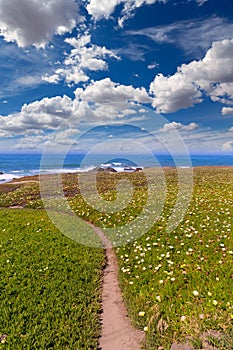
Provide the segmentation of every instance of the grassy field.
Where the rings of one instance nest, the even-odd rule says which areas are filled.
[[[190,343],[197,349],[207,348],[227,350],[233,349],[233,230],[232,226],[233,208],[233,169],[221,168],[196,168],[194,172],[194,184],[192,201],[184,218],[175,231],[167,233],[166,226],[176,199],[177,189],[177,174],[175,170],[169,169],[165,170],[167,194],[166,200],[160,219],[139,239],[116,249],[120,267],[120,281],[125,301],[134,324],[146,332],[145,349],[169,349],[173,343]],[[102,198],[107,199],[110,205],[116,197],[116,185],[119,179],[125,178],[132,181],[134,188],[131,203],[124,209],[119,212],[105,213],[94,209],[85,202],[80,192],[75,174],[67,175],[63,178],[64,190],[72,209],[79,217],[92,222],[104,229],[121,226],[139,216],[147,200],[147,191],[148,185],[143,174],[98,174],[97,187]],[[24,184],[16,188],[5,187],[0,195],[0,206],[19,205],[38,209],[43,206],[39,193],[39,184]],[[87,275],[98,271],[104,260],[101,252],[78,246],[78,251],[85,251],[86,261],[81,253],[78,257],[80,266],[85,263]],[[99,273],[88,283],[93,292],[90,299],[90,310],[95,320],[99,309],[98,301]],[[11,213],[7,212],[9,216],[3,214],[5,224],[0,224],[6,229],[8,221],[13,223],[9,227],[17,227],[11,216],[16,215],[24,228],[29,229],[26,225],[27,219],[23,219],[19,212]],[[40,226],[34,217],[44,215],[42,211],[26,211],[26,215],[30,215],[39,231]],[[61,235],[56,244],[64,240],[77,249],[77,245]],[[72,327],[76,340],[84,337],[81,329],[78,334]],[[78,275],[83,269],[79,268],[76,283],[80,283],[85,290],[85,280],[79,281]],[[90,327],[94,333],[92,337],[94,343],[98,328],[98,321],[96,327]],[[63,267],[70,263],[70,269],[78,266],[65,259]],[[85,174],[85,180],[91,196],[91,188],[89,189],[89,175]],[[10,260],[6,254],[3,266],[4,270],[10,266],[5,260]],[[24,236],[26,231],[19,226],[18,235]],[[38,244],[37,239],[30,234],[31,243]],[[35,320],[34,327],[41,327],[39,320]],[[56,295],[51,293],[51,302],[56,299]],[[78,318],[77,327],[84,322]],[[71,287],[70,298],[75,293]],[[58,272],[53,283],[60,277]],[[62,308],[58,306],[57,310],[58,314]],[[20,279],[19,287],[24,284]],[[86,347],[77,345],[81,350]],[[18,311],[18,315],[22,316],[22,311]],[[58,333],[60,339],[66,339]],[[11,254],[16,254],[16,247]],[[88,253],[92,259],[88,261]],[[19,300],[19,307],[23,303]],[[8,312],[12,311],[8,306]],[[5,280],[10,281],[12,277]]]
[[[128,245],[117,249],[120,265],[122,289],[132,318],[137,326],[145,330],[146,334],[145,349],[157,349],[159,346],[168,350],[173,342],[184,343],[189,341],[197,350],[209,345],[216,349],[233,349],[233,236],[232,232],[233,202],[233,170],[225,169],[197,169],[195,173],[194,195],[189,209],[183,221],[175,231],[167,234],[165,228],[169,210],[169,198],[160,221],[145,235],[140,239]]]
[[[99,318],[100,308],[100,293],[102,270],[104,263],[104,255],[101,249],[88,248],[78,244],[62,235],[52,224],[43,210],[32,210],[2,209],[0,213],[0,247],[1,255],[0,272],[1,276],[0,285],[1,294],[0,327],[0,348],[9,350],[34,349],[96,349],[100,327]],[[87,230],[86,226],[79,228]]]

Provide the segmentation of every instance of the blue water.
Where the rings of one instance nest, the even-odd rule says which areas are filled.
[[[176,156],[175,161],[170,155],[157,155],[153,157],[146,157],[143,155],[134,156],[130,155],[124,158],[112,158],[109,156],[95,156],[87,158],[82,154],[71,154],[67,155],[63,163],[62,157],[57,155],[48,156],[41,166],[41,155],[37,154],[2,154],[0,157],[0,172],[4,173],[0,175],[0,182],[10,181],[10,180],[24,176],[35,175],[41,173],[73,172],[78,171],[88,171],[104,163],[113,161],[125,164],[129,160],[128,164],[145,167],[154,166],[178,166],[182,167],[191,166],[233,166],[233,156],[229,155],[191,155],[191,164],[187,158],[180,156]]]

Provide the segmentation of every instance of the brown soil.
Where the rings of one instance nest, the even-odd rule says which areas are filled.
[[[106,255],[106,265],[103,276],[102,299],[102,312],[101,319],[102,329],[99,341],[99,350],[137,350],[141,349],[140,344],[143,340],[144,336],[143,332],[132,327],[130,320],[127,315],[127,311],[121,295],[118,279],[118,262],[110,241],[106,237],[101,229],[96,227],[92,226],[96,233],[102,241]]]
[[[21,180],[23,181],[19,180],[21,181],[15,181],[15,180],[9,183],[11,186],[13,183],[13,185],[17,184],[18,185],[30,183],[38,183],[38,180]],[[6,184],[8,184],[7,182]]]

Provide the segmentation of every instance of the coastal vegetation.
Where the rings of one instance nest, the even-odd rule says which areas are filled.
[[[0,301],[1,305],[0,318],[0,349],[36,349],[96,349],[100,330],[99,314],[101,310],[100,303],[101,272],[104,264],[104,255],[102,250],[82,246],[62,235],[54,226],[48,218],[45,211],[25,209],[1,209],[0,214],[0,248],[1,256],[0,271],[1,275],[0,286],[1,294]],[[87,231],[86,225],[79,228]]]
[[[175,230],[170,232],[166,229],[168,220],[175,203],[178,189],[176,169],[164,169],[167,195],[160,217],[141,237],[115,248],[120,268],[120,282],[124,298],[133,324],[145,332],[144,349],[170,349],[172,344],[190,343],[196,349],[208,348],[227,350],[233,349],[233,239],[232,228],[233,206],[233,168],[208,168],[203,167],[194,169],[194,182],[193,193],[190,205],[183,219]],[[48,219],[44,210],[37,176],[34,183],[3,184],[0,195],[0,207],[21,206],[25,209],[1,209],[1,217],[2,283],[4,309],[2,316],[4,323],[0,334],[7,334],[6,342],[1,346],[5,349],[22,348],[16,344],[27,344],[28,348],[97,348],[97,340],[99,329],[98,315],[100,311],[100,287],[101,273],[104,263],[103,249],[85,247],[63,236]],[[117,182],[123,179],[130,180],[133,185],[133,191],[130,203],[123,209],[117,212],[110,212],[99,211],[86,202],[81,192],[76,174],[67,174],[63,176],[63,190],[72,211],[79,217],[100,227],[107,232],[108,228],[122,226],[140,215],[147,200],[148,182],[142,172],[129,174],[114,174],[101,173],[97,175],[97,188],[100,196],[111,204],[117,197]],[[81,174],[86,185],[86,192],[91,191],[89,184],[91,174]],[[57,210],[63,210],[58,202]],[[84,225],[80,230],[86,230],[88,226]]]
[[[138,240],[117,249],[118,258],[120,263],[121,285],[130,314],[136,325],[146,332],[145,349],[170,349],[172,343],[184,343],[189,342],[196,349],[208,348],[229,350],[233,348],[233,239],[232,228],[233,206],[233,169],[195,169],[195,183],[193,197],[187,213],[184,219],[174,232],[168,234],[165,229],[167,218],[169,214],[169,200],[160,219],[157,224]]]

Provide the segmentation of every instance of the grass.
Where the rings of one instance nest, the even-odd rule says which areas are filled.
[[[192,201],[184,218],[175,231],[167,233],[166,226],[176,199],[177,191],[177,174],[175,170],[169,169],[165,171],[167,194],[165,204],[159,219],[145,234],[135,240],[116,249],[120,267],[120,281],[125,301],[134,324],[145,332],[146,337],[144,348],[150,350],[159,348],[170,349],[172,343],[184,343],[188,342],[198,349],[204,348],[207,344],[216,349],[229,350],[233,348],[233,237],[232,233],[233,201],[233,169],[215,168],[196,168],[194,172],[194,184]],[[70,206],[76,215],[101,227],[108,232],[109,228],[119,228],[132,221],[143,213],[143,209],[148,198],[147,194],[148,184],[143,174],[97,174],[97,186],[100,196],[108,202],[107,207],[113,207],[112,212],[97,210],[84,201],[75,173],[63,177],[64,192],[68,199]],[[39,190],[36,184],[32,185],[33,190],[31,195],[28,185],[24,184],[18,188],[0,195],[0,205],[10,205],[22,204],[26,207],[42,207]],[[124,208],[118,211],[114,211],[114,201],[117,197],[116,185],[120,179],[130,180],[134,186],[130,203]],[[84,174],[85,193],[92,200],[93,194],[90,185],[90,174]],[[158,183],[154,182],[151,186],[156,194]],[[127,186],[123,194],[128,198],[129,191]],[[156,177],[156,182],[162,181],[160,177]],[[94,316],[97,310],[92,310]]]
[[[120,263],[120,275],[122,290],[132,318],[137,326],[146,331],[145,349],[157,349],[159,346],[169,350],[173,342],[184,343],[188,341],[199,349],[204,343],[203,335],[207,330],[217,331],[218,337],[212,336],[212,340],[208,339],[208,343],[219,349],[233,349],[233,237],[232,233],[233,195],[233,169],[196,169],[195,177],[194,195],[188,212],[179,227],[173,233],[167,233],[165,228],[172,200],[171,191],[160,219],[148,233],[138,240],[130,244],[117,249],[118,258]]]
[[[104,263],[104,258],[102,249],[88,248],[78,244],[62,235],[52,224],[44,211],[2,209],[0,213],[1,261],[0,268],[1,277],[0,286],[1,293],[0,330],[0,336],[6,335],[0,344],[1,349],[79,349],[97,349],[99,330],[100,332],[99,314],[101,310],[100,301],[101,273]]]

